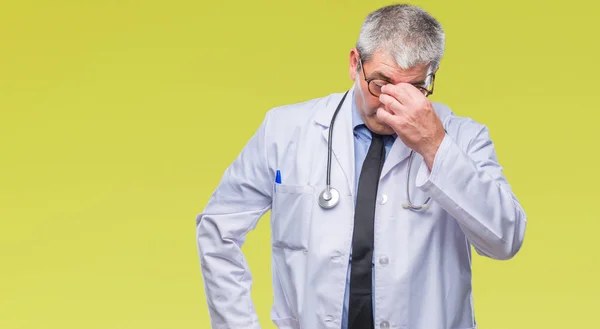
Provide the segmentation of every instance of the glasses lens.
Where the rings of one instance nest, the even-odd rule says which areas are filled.
[[[368,86],[370,93],[377,97],[378,96],[381,94],[381,88],[388,83],[389,82],[387,82],[383,80],[374,80],[370,81]]]

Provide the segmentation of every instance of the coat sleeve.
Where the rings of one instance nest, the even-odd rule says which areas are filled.
[[[197,246],[212,329],[260,329],[255,309],[251,296],[252,277],[246,260],[241,250],[247,233],[256,226],[259,219],[270,209],[274,176],[268,164],[267,147],[268,136],[267,127],[270,111],[260,126],[233,162],[226,170],[204,209],[196,218],[196,234]]]
[[[445,210],[456,219],[471,245],[473,245],[478,254],[495,259],[506,260],[515,256],[522,246],[527,222],[526,215],[503,174],[486,126],[470,121],[461,128],[463,139],[468,138],[468,142],[458,143],[458,137],[452,137],[447,133],[437,152],[431,172],[424,162],[420,167],[417,176],[417,185]],[[457,131],[451,136],[459,136]],[[458,129],[453,127],[447,131]]]

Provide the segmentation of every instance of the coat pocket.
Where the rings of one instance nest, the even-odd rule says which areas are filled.
[[[300,329],[299,324],[297,320],[292,318],[286,318],[282,319],[272,319],[273,322],[278,329]]]
[[[274,188],[271,211],[271,220],[272,242],[273,246],[281,248],[296,250],[303,250],[308,248],[308,238],[312,214],[313,200],[312,196],[314,187],[306,185],[294,185],[274,184]]]

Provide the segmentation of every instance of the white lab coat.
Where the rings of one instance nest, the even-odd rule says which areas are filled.
[[[318,205],[318,196],[325,186],[328,136],[330,121],[342,93],[270,110],[255,134],[226,171],[204,210],[197,217],[197,243],[212,329],[260,329],[251,297],[252,276],[240,248],[248,231],[254,228],[261,216],[271,209],[272,282],[275,295],[270,317],[279,329],[319,329],[340,328],[353,226],[354,164],[353,134],[351,124],[351,89],[334,124],[331,181],[341,194],[341,200],[335,208],[326,211]],[[375,217],[374,278],[375,328],[430,329],[476,329],[471,282],[471,245],[480,255],[505,260],[513,257],[522,246],[527,218],[502,173],[486,126],[469,119],[456,116],[444,104],[433,104],[447,131],[430,172],[419,154],[414,157],[411,173],[411,201],[421,205],[429,195],[433,199],[428,211],[412,211],[401,207],[406,200],[406,178],[409,150],[398,137],[385,161],[379,187],[379,194]],[[274,184],[277,169],[281,171],[282,184]]]

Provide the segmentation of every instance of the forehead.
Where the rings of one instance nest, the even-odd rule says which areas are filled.
[[[409,82],[420,82],[426,79],[429,66],[422,64],[406,69],[399,67],[393,57],[384,52],[376,52],[369,60],[368,62],[364,62],[364,66],[368,78],[373,78],[387,80],[392,83]]]

